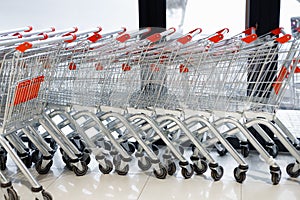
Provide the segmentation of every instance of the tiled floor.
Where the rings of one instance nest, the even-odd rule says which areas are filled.
[[[66,169],[58,150],[54,158],[54,164],[47,175],[39,175],[32,166],[30,170],[32,173],[48,192],[50,192],[54,200],[68,199],[80,200],[84,199],[93,200],[120,200],[124,199],[143,200],[162,199],[166,200],[171,199],[195,199],[200,200],[204,199],[211,200],[221,199],[236,200],[257,200],[261,199],[266,200],[270,199],[273,200],[282,199],[295,200],[300,199],[300,177],[295,179],[289,177],[285,171],[285,167],[294,160],[288,153],[280,153],[276,160],[282,171],[282,177],[279,185],[274,186],[270,179],[269,166],[261,159],[257,153],[253,151],[245,160],[249,165],[249,170],[246,179],[242,185],[236,182],[233,175],[233,169],[238,165],[229,154],[221,158],[216,152],[211,152],[213,156],[224,168],[224,176],[220,181],[214,182],[210,175],[210,169],[203,176],[194,176],[190,179],[184,179],[178,170],[175,176],[168,176],[163,180],[155,178],[151,170],[144,172],[137,167],[137,161],[133,160],[130,166],[129,174],[125,176],[120,176],[113,172],[107,175],[101,174],[98,168],[98,163],[93,159],[89,166],[88,173],[84,176],[78,177],[72,172]],[[8,158],[8,169],[4,171],[4,175],[12,181],[15,189],[22,200],[34,200],[34,195],[29,191],[30,186],[22,174],[16,167],[10,158]],[[292,121],[300,117],[300,112],[295,112],[281,111],[278,116],[283,120],[285,125],[296,135],[299,129],[299,124]],[[0,200],[3,197],[0,190]]]
[[[282,178],[279,185],[273,186],[270,179],[269,166],[261,160],[256,152],[251,152],[249,156],[246,160],[250,167],[245,182],[242,184],[235,182],[233,175],[233,169],[238,165],[229,154],[223,157],[218,156],[216,152],[212,152],[213,157],[224,167],[225,172],[221,181],[214,182],[210,176],[209,170],[203,176],[198,176],[194,175],[191,179],[184,179],[180,173],[173,176],[168,176],[163,181],[154,177],[151,171],[143,172],[139,170],[135,161],[132,162],[129,174],[125,176],[121,176],[114,173],[103,175],[98,169],[97,162],[93,160],[90,164],[88,173],[84,176],[80,177],[76,177],[74,173],[65,168],[58,154],[55,156],[54,163],[48,175],[38,175],[33,168],[29,170],[33,173],[48,192],[50,192],[55,200],[67,199],[83,200],[81,199],[96,200],[100,200],[112,199],[116,200],[127,199],[143,200],[162,199],[166,200],[171,199],[198,199],[209,199],[213,200],[220,199],[237,200],[270,199],[274,200],[279,199],[284,199],[293,200],[300,199],[300,191],[299,186],[300,182],[300,178],[296,179],[289,178],[285,171],[286,165],[293,161],[292,157],[286,154],[280,154],[276,160],[281,167],[282,173]],[[8,170],[4,172],[13,182],[14,188],[16,189],[22,200],[33,200],[34,198],[28,188],[28,184],[22,175],[16,168],[14,164],[9,159],[8,164]]]

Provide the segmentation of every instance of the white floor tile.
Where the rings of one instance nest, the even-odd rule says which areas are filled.
[[[170,177],[164,180],[160,180],[153,177],[150,178],[145,187],[139,199],[140,200],[165,199],[163,200],[174,199],[209,199],[213,200],[220,199],[229,199],[227,200],[241,199],[241,184],[236,183],[232,181],[224,181],[214,182],[208,178],[203,177],[199,176],[195,176],[187,180],[182,178]]]
[[[300,196],[300,194],[299,185],[293,185],[281,184],[274,186],[269,184],[259,183],[248,183],[243,185],[242,190],[242,200],[265,199],[263,200],[280,200],[284,199],[293,200],[298,200]]]
[[[70,172],[69,173],[65,173],[52,184],[50,186],[47,190],[53,195],[54,199],[62,199],[66,198],[79,199],[87,199],[91,200],[95,199],[137,199],[143,188],[148,178],[148,176],[144,174],[135,174],[133,175],[129,174],[126,176],[121,176],[114,174],[104,175],[100,173],[96,173],[92,172],[86,175],[81,177],[77,177]]]

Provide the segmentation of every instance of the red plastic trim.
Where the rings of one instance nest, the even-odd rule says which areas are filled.
[[[63,36],[72,36],[72,39],[68,40],[66,40],[63,42],[70,43],[76,40],[77,38],[77,36],[76,35],[72,33],[69,33]]]
[[[276,41],[282,44],[283,44],[289,41],[290,39],[291,41],[292,36],[289,34],[287,34],[283,36],[275,39]]]
[[[128,40],[129,38],[130,40],[130,35],[128,34],[124,34],[116,38],[116,40],[122,43]]]
[[[156,33],[146,38],[148,40],[152,42],[153,43],[158,41],[162,38],[161,37],[160,33]]]
[[[186,44],[188,42],[192,40],[192,36],[191,35],[187,35],[178,39],[177,40],[178,42],[182,44]]]
[[[245,33],[246,35],[250,35],[253,34],[253,29],[255,32],[256,28],[255,27],[251,27],[242,32]]]
[[[118,33],[120,35],[126,32],[128,30],[124,27],[121,28],[124,30]]]
[[[98,33],[93,33],[95,34],[87,38],[88,40],[94,43],[95,42],[102,38],[102,37],[103,36]]]
[[[23,31],[25,32],[29,32],[33,30],[33,27],[32,26],[28,26],[28,30]]]
[[[229,29],[227,28],[223,28],[225,29],[222,29],[216,32],[218,34],[224,34],[224,32],[227,33],[229,32]]]
[[[253,34],[249,35],[241,39],[243,41],[246,43],[250,43],[256,40],[257,39],[257,35],[256,34]]]
[[[17,50],[23,53],[28,49],[32,48],[32,44],[28,42],[25,42],[16,47],[16,51]]]
[[[280,34],[282,29],[284,28],[280,27],[278,28],[277,28],[271,31],[270,32],[275,35],[279,35]]]
[[[98,33],[102,31],[102,27],[97,27],[98,29],[99,30],[93,33]]]
[[[218,34],[207,39],[210,40],[212,42],[216,43],[220,41],[224,38],[224,35],[223,34],[219,34],[218,32]]]

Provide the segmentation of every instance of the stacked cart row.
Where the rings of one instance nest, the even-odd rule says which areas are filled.
[[[265,35],[258,37],[255,33],[255,28],[250,28],[234,36],[227,36],[229,29],[225,28],[210,35],[201,35],[202,29],[197,28],[183,35],[176,32],[174,28],[163,30],[152,28],[128,31],[124,28],[102,34],[102,28],[80,31],[76,28],[58,31],[53,28],[34,31],[31,26],[0,32],[0,168],[5,171],[8,156],[13,160],[31,185],[35,199],[53,199],[50,193],[45,191],[28,169],[33,165],[39,174],[47,174],[52,167],[54,154],[59,151],[66,166],[78,176],[86,175],[91,158],[99,162],[99,170],[104,174],[115,172],[120,175],[126,175],[130,170],[129,166],[132,160],[137,160],[138,167],[144,171],[152,170],[155,177],[162,179],[179,172],[185,179],[191,178],[194,174],[201,175],[209,170],[213,181],[220,181],[224,172],[222,165],[210,152],[213,146],[222,157],[228,152],[238,166],[232,170],[235,180],[240,183],[244,182],[249,167],[244,158],[249,155],[249,144],[253,146],[269,166],[271,182],[275,185],[279,183],[281,178],[281,170],[275,159],[278,153],[278,148],[268,133],[271,131],[296,161],[285,167],[289,176],[296,178],[300,175],[300,163],[299,141],[276,116],[276,112],[285,96],[285,92],[291,85],[294,74],[299,72],[300,50],[300,39],[284,33],[282,28],[276,29]],[[0,173],[0,181],[6,199],[18,199],[19,197],[10,180]],[[235,136],[240,142],[239,153],[226,138]],[[267,145],[263,146],[251,132],[250,127],[258,132]]]

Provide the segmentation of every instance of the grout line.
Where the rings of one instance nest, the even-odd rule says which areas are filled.
[[[151,174],[150,174],[145,182],[145,183],[142,188],[140,194],[138,196],[137,200],[139,200],[141,195],[142,195],[143,192],[147,184],[148,183],[151,176]]]
[[[54,183],[55,182],[62,177],[64,173],[63,174],[63,170],[60,175],[55,178],[47,187],[47,188],[44,189],[49,189]]]

